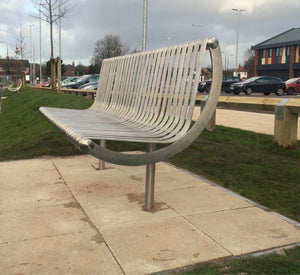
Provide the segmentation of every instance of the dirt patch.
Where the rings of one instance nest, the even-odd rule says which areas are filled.
[[[104,240],[103,236],[99,233],[96,234],[96,235],[91,238],[91,240],[97,242],[95,243],[100,243],[104,242]]]
[[[144,205],[145,201],[144,194],[128,193],[130,194],[127,194],[128,201],[132,203],[137,203],[141,206],[142,210],[147,211],[145,210],[144,209]],[[166,203],[162,202],[161,202],[154,200],[154,204],[153,209],[152,209],[146,212],[155,213],[157,213],[156,212],[169,209],[169,207]]]

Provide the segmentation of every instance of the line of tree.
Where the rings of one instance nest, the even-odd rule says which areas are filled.
[[[247,70],[248,74],[248,78],[252,77],[254,76],[255,62],[255,56],[253,50],[252,52],[251,48],[250,48],[245,51],[245,55],[244,68]]]
[[[60,20],[60,19],[64,17],[74,8],[76,4],[72,3],[71,0],[32,0],[34,7],[38,14],[33,14],[33,17],[40,19],[48,23],[50,28],[50,46],[51,52],[50,56],[51,68],[51,79],[52,83],[56,83],[55,76],[54,54],[53,37],[53,24]],[[55,85],[52,85],[53,89],[55,89]]]
[[[116,35],[108,34],[101,40],[97,40],[95,44],[93,55],[93,56],[90,61],[91,61],[91,65],[90,67],[92,71],[96,73],[97,72],[99,73],[101,66],[102,62],[105,58],[109,58],[127,54],[129,51],[129,47],[121,42],[119,35]]]

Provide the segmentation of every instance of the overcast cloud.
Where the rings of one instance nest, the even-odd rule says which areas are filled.
[[[235,64],[235,54],[237,27],[237,15],[231,8],[246,9],[241,15],[240,20],[239,53],[239,63],[243,64],[246,50],[250,47],[294,27],[300,27],[299,13],[300,9],[300,0],[294,0],[195,0],[148,0],[148,14],[147,49],[152,49],[168,45],[168,41],[173,44],[210,36],[214,36],[219,39],[222,51],[229,56],[229,66],[233,68]],[[119,35],[122,42],[129,46],[131,50],[135,48],[141,50],[142,43],[143,0],[77,0],[78,5],[74,8],[68,17],[62,19],[62,58],[65,64],[73,62],[89,65],[93,52],[95,42],[104,38],[106,34]],[[31,16],[33,7],[31,0],[0,0],[0,42],[8,42],[9,55],[12,55],[17,43],[18,29],[23,28],[27,37],[27,58],[29,58],[29,24],[35,24],[33,37],[35,41],[35,60],[39,63],[39,21]],[[50,58],[49,26],[45,21],[42,25],[42,62]],[[55,56],[58,56],[58,31],[57,26],[54,33],[55,39]],[[0,43],[0,57],[6,56],[6,43]],[[201,27],[193,27],[192,24],[201,25]]]

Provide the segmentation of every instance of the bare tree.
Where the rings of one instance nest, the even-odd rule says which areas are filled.
[[[255,56],[253,51],[250,48],[245,51],[245,59],[244,66],[246,70],[247,68],[248,73],[248,77],[253,77],[254,75],[255,60]]]
[[[61,18],[66,16],[75,6],[76,5],[71,2],[71,0],[32,0],[34,7],[38,12],[38,15],[34,15],[32,16],[36,18],[40,18],[39,15],[39,11],[41,14],[41,20],[45,21],[45,22],[49,23],[50,31],[50,38],[51,58],[50,56],[51,64],[51,79],[52,83],[56,82],[54,78],[55,73],[54,62],[54,58],[53,35],[53,24],[59,20]],[[55,85],[52,85],[52,88],[55,88]]]
[[[15,52],[16,54],[16,56],[18,56],[23,60],[25,58],[27,49],[25,48],[27,47],[26,42],[26,38],[24,32],[22,28],[20,28],[18,32],[16,48]]]
[[[91,59],[93,65],[97,65],[101,66],[103,59],[122,55],[126,54],[130,51],[129,50],[128,46],[127,46],[121,42],[120,37],[117,35],[105,35],[104,39],[96,41],[93,55],[92,60]]]

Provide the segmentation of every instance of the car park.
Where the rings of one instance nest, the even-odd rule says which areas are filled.
[[[285,82],[286,86],[286,91],[288,95],[291,95],[295,93],[300,93],[300,77],[296,78],[294,78],[290,79]]]
[[[247,95],[251,95],[253,93],[262,93],[266,95],[268,95],[271,93],[275,93],[279,96],[281,96],[285,93],[286,89],[286,85],[285,84],[281,79],[276,77],[263,76],[259,76],[257,77],[253,77],[246,80],[242,82],[238,82],[230,85],[230,90],[235,94],[240,94],[238,93],[243,92]]]
[[[230,86],[233,82],[234,83],[242,81],[242,79],[236,76],[223,76],[222,81],[222,86],[221,90],[227,92],[225,93],[230,93]],[[206,79],[208,80],[202,81],[200,82],[198,86],[198,91],[201,93],[207,91],[205,92],[209,92],[211,87],[211,79]]]
[[[62,88],[77,89],[81,86],[88,83],[96,81],[98,81],[99,77],[99,74],[95,74],[91,75],[84,75],[73,82],[65,83],[67,84],[62,85]]]

